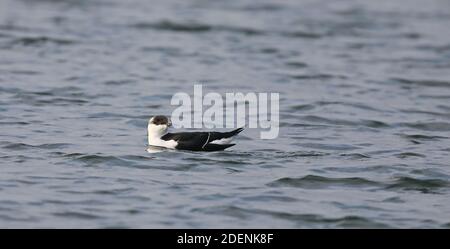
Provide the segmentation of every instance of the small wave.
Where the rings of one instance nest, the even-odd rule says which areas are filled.
[[[80,105],[84,104],[89,103],[89,101],[81,99],[65,98],[50,98],[52,99],[39,100],[33,101],[38,105],[46,105],[50,104],[60,106],[76,105]]]
[[[39,218],[31,217],[18,217],[17,215],[13,216],[8,215],[0,214],[0,220],[9,221],[13,221],[28,222],[32,223],[37,221],[38,219]]]
[[[64,106],[75,105],[83,105],[89,103],[89,99],[94,99],[101,96],[99,95],[94,95],[94,96],[84,93],[83,93],[82,89],[75,87],[62,87],[60,88],[52,88],[47,90],[39,91],[28,91],[21,89],[8,89],[10,93],[14,93],[13,98],[23,103],[30,105],[35,105],[39,106],[52,105]]]
[[[272,47],[265,47],[267,48],[262,48],[258,51],[261,53],[266,54],[275,54],[280,52],[280,50],[276,48]]]
[[[224,158],[231,157],[229,158],[244,157],[262,157],[267,154],[264,152],[253,152],[237,151],[233,151],[231,154],[230,151],[218,151],[214,153],[216,154],[214,155],[219,156],[222,158]],[[276,151],[275,149],[274,151]]]
[[[144,52],[160,52],[165,54],[166,55],[170,55],[177,56],[183,53],[181,49],[177,47],[167,46],[145,46],[140,49]]]
[[[348,228],[352,227],[357,228],[367,227],[368,228],[385,228],[390,227],[384,224],[372,221],[369,219],[364,217],[353,215],[349,215],[335,218],[314,214],[301,214],[288,212],[259,209],[248,209],[232,205],[223,205],[219,206],[216,206],[204,208],[195,208],[191,209],[191,212],[197,212],[209,214],[217,214],[224,215],[241,219],[248,219],[257,215],[271,217],[288,221],[293,222],[296,226],[301,225],[303,226],[308,225],[308,226],[315,225],[322,227],[335,226]]]
[[[219,31],[224,31],[234,33],[236,33],[248,36],[260,35],[264,35],[265,33],[264,31],[255,29],[253,28],[244,27],[226,26],[217,26],[215,29]]]
[[[144,157],[131,155],[117,156],[106,155],[96,154],[87,154],[73,153],[69,154],[63,155],[63,157],[68,157],[74,162],[79,162],[86,166],[96,166],[101,165],[112,166],[127,167],[143,169],[153,169],[174,170],[174,171],[190,169],[191,168],[197,166],[197,164],[187,164],[179,165],[175,167],[167,166],[168,165],[157,166],[149,164],[149,160],[155,158],[149,157]]]
[[[424,50],[430,50],[438,53],[442,53],[450,51],[450,44],[446,44],[442,45],[420,45],[416,46],[417,49]]]
[[[412,190],[419,191],[423,193],[432,193],[436,190],[441,188],[445,188],[449,186],[450,186],[449,182],[439,179],[420,179],[409,177],[401,177],[396,179],[393,183],[388,184],[385,189],[391,189]]]
[[[308,64],[304,62],[296,61],[288,61],[290,62],[286,62],[285,65],[295,68],[304,68],[308,67]]]
[[[390,197],[383,200],[382,202],[395,203],[404,203],[406,202],[399,197],[397,196],[393,196],[395,197]]]
[[[188,23],[190,24],[182,23],[178,23],[171,21],[163,20],[165,21],[161,21],[153,23],[148,23],[144,22],[133,24],[132,27],[140,29],[149,29],[166,30],[170,31],[187,32],[204,32],[212,30],[212,26],[204,24],[194,23]]]
[[[418,153],[410,152],[405,152],[401,153],[394,155],[399,158],[405,158],[414,157],[418,157],[425,158],[426,156],[422,154]]]
[[[81,99],[63,98],[38,99],[35,98],[31,96],[27,96],[23,95],[24,96],[14,96],[18,99],[19,99],[21,104],[24,104],[32,106],[50,106],[48,105],[57,106],[71,106],[75,105],[79,106],[84,105],[89,102],[89,101]]]
[[[344,106],[353,107],[364,110],[368,110],[373,111],[386,113],[388,110],[379,109],[372,107],[374,106],[369,106],[365,104],[356,102],[351,102],[333,101],[318,101],[313,104],[315,105],[323,106],[332,105],[339,105]]]
[[[390,127],[390,125],[384,122],[376,120],[348,120],[333,118],[327,118],[315,115],[306,115],[301,117],[301,120],[308,121],[316,123],[323,123],[333,125],[355,126],[363,126],[373,128],[383,128]]]
[[[90,165],[93,164],[93,165],[98,164],[106,163],[118,165],[125,165],[130,164],[125,160],[123,160],[117,157],[113,156],[93,155],[84,155],[77,157],[76,156],[73,160],[85,163]]]
[[[340,154],[340,156],[352,158],[350,159],[364,159],[371,158],[370,156],[365,154],[359,153],[350,153],[348,154]]]
[[[409,177],[399,177],[392,181],[381,182],[377,182],[358,177],[332,178],[314,175],[308,175],[300,178],[285,177],[278,179],[267,184],[268,186],[275,187],[293,187],[309,189],[326,188],[339,186],[344,187],[372,187],[390,190],[418,191],[424,193],[435,193],[439,189],[449,187],[449,182],[439,179],[420,179]]]
[[[361,125],[372,128],[385,128],[391,126],[381,121],[373,120],[361,120]]]
[[[22,89],[17,88],[5,87],[1,87],[0,85],[0,92],[5,93],[13,93],[13,94],[23,91]],[[7,72],[4,70],[0,70],[0,72]]]
[[[14,39],[10,44],[13,45],[33,46],[37,46],[42,45],[48,43],[50,43],[58,45],[70,45],[76,43],[76,41],[69,39],[61,38],[57,38],[45,36],[40,36],[36,37],[23,37]]]
[[[398,125],[412,128],[421,130],[430,131],[450,131],[450,123],[446,122],[417,122],[415,123],[399,123]]]
[[[333,105],[337,105],[347,107],[352,107],[366,111],[382,112],[385,113],[388,111],[379,109],[360,103],[345,102],[331,101],[319,101],[315,102],[306,104],[294,105],[290,107],[293,110],[302,110],[300,111],[310,110],[323,106]],[[377,127],[386,126],[388,125],[383,122],[374,120],[361,120],[362,122],[366,122],[368,126],[373,126]]]
[[[35,71],[29,70],[0,70],[0,72],[3,72],[11,74],[22,75],[38,75],[43,73]]]
[[[300,151],[290,152],[282,152],[278,151],[275,155],[275,158],[289,158],[308,157],[318,157],[330,155],[329,153],[318,152],[312,151],[304,152]]]
[[[450,95],[437,95],[425,94],[421,94],[416,97],[420,98],[435,99],[441,99],[448,100],[450,99]]]
[[[49,89],[49,90],[40,91],[24,92],[31,95],[46,96],[55,96],[74,97],[79,97],[83,95],[83,89],[82,89],[78,87],[71,86],[67,87],[57,87]]]
[[[284,122],[280,122],[280,127],[307,127],[318,128],[327,127],[331,125],[318,124],[314,124],[298,123]]]
[[[37,149],[35,148],[42,149],[59,149],[68,147],[72,144],[62,143],[45,144],[37,145],[31,145],[23,143],[9,143],[5,146],[3,146],[3,148],[13,150],[20,150]]]
[[[299,146],[311,148],[315,149],[326,150],[338,151],[341,150],[355,150],[360,148],[357,146],[350,145],[344,144],[332,144],[314,143],[295,143],[295,145],[299,145]]]
[[[450,81],[432,80],[425,79],[423,80],[415,80],[403,78],[392,78],[390,79],[401,84],[414,85],[420,86],[435,87],[440,87],[449,88],[450,86]]]
[[[319,116],[313,115],[306,115],[301,118],[301,119],[305,121],[308,121],[316,123],[323,123],[337,125],[355,125],[355,123],[347,120],[339,119],[335,119],[327,118]]]
[[[442,139],[449,139],[449,137],[437,136],[430,135],[416,134],[407,135],[405,134],[400,134],[400,136],[406,139],[412,140],[427,141],[436,141]]]
[[[112,86],[125,85],[133,83],[135,83],[135,81],[131,80],[109,80],[104,82],[103,83],[103,84]]]
[[[271,11],[278,11],[283,9],[283,6],[279,5],[280,4],[269,3],[265,3],[257,4],[256,2],[250,5],[244,6],[238,9],[245,11],[256,12],[260,11],[264,12]]]
[[[316,108],[314,104],[303,104],[299,105],[295,105],[290,107],[290,109],[295,110],[304,111],[311,110],[315,108]]]
[[[262,31],[250,28],[229,26],[217,25],[216,26],[212,25],[197,23],[183,23],[166,20],[150,23],[143,22],[130,25],[135,28],[142,29],[148,29],[163,30],[177,32],[187,32],[194,33],[216,31],[225,31],[239,33],[247,35],[258,35],[263,33]]]
[[[316,188],[324,188],[336,186],[341,186],[364,187],[369,187],[380,186],[380,183],[379,183],[362,178],[358,177],[338,178],[330,178],[321,176],[313,175],[309,175],[299,178],[285,177],[274,181],[268,184],[268,186],[277,187],[287,186],[290,187],[295,187],[311,189]]]
[[[346,216],[341,218],[327,219],[323,220],[326,222],[330,223],[336,223],[337,228],[338,227],[347,228],[389,228],[390,226],[386,224],[377,222],[367,218],[359,216],[351,215],[350,216]]]
[[[270,195],[258,195],[256,196],[243,197],[242,199],[248,201],[252,201],[263,202],[265,203],[274,201],[279,202],[287,202],[292,203],[290,202],[295,202],[300,201],[296,198],[284,196]]]
[[[130,115],[121,113],[103,112],[99,112],[97,113],[96,113],[88,115],[88,118],[93,118],[91,119],[100,118],[124,118],[135,119],[146,120],[148,119],[148,115]]]
[[[403,113],[421,114],[425,114],[435,116],[446,118],[450,118],[450,114],[449,113],[445,113],[437,112],[428,111],[413,109],[408,109],[404,110],[398,110]]]
[[[305,80],[322,80],[339,79],[345,79],[348,77],[343,75],[325,74],[298,74],[296,75],[290,75],[290,78],[294,79]]]
[[[0,125],[30,125],[30,123],[22,121],[15,121],[17,122],[9,121],[5,121],[3,122],[4,121],[0,122]]]
[[[67,218],[82,219],[86,219],[90,220],[92,219],[96,219],[103,218],[100,216],[91,214],[83,212],[75,211],[68,211],[64,212],[57,212],[52,214],[55,216],[57,216]]]
[[[296,38],[302,38],[313,39],[317,39],[327,35],[328,34],[324,34],[307,31],[302,31],[298,30],[300,31],[286,31],[279,33],[282,35],[287,37]]]
[[[241,159],[222,159],[213,157],[211,158],[192,157],[188,157],[183,159],[186,161],[199,162],[204,165],[245,165],[249,163],[245,160]]]
[[[97,190],[89,192],[89,193],[105,195],[115,195],[127,193],[131,193],[129,192],[136,190],[133,188],[128,187],[130,188],[119,188],[111,189],[101,190]]]

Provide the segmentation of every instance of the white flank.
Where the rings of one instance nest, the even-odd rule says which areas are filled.
[[[232,140],[233,138],[231,137],[229,138],[223,138],[218,140],[214,140],[209,143],[216,144],[229,144]]]

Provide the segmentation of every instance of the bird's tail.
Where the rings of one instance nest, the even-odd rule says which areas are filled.
[[[236,129],[232,131],[228,132],[229,136],[230,137],[234,136],[238,134],[244,130],[244,128],[242,127],[237,129]]]
[[[210,143],[223,144],[229,143],[234,136],[235,136],[242,131],[243,131],[243,128],[239,128],[232,131],[226,132],[210,132],[209,135],[210,135],[209,140]]]

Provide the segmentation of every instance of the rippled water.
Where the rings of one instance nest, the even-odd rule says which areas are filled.
[[[349,228],[372,227],[377,228],[450,227],[450,4],[447,0],[419,1],[208,1],[0,0],[0,227],[174,228]],[[192,93],[194,83],[204,83],[204,91],[280,92],[281,129],[279,139],[262,141],[257,130],[245,129],[234,148],[224,152],[206,153],[164,151],[150,154],[146,150],[146,124],[150,115],[171,113],[170,99],[173,93],[181,91]]]

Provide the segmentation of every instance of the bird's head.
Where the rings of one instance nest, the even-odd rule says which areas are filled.
[[[165,117],[167,116],[157,115],[159,116],[155,116],[150,119],[148,125],[148,132],[149,136],[155,136],[159,137],[165,134],[170,126],[172,126],[172,124],[169,118]]]

